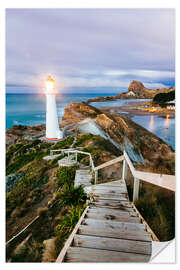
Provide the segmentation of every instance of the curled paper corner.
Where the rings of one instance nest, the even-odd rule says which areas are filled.
[[[152,263],[175,263],[175,239],[172,239],[174,240],[164,242],[160,242],[152,241],[152,254],[151,258],[149,262]]]

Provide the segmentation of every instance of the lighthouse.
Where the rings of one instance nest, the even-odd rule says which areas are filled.
[[[48,77],[45,84],[46,86],[46,139],[49,140],[58,140],[63,138],[63,135],[59,128],[57,111],[56,104],[55,87],[55,83],[51,76],[48,76]]]

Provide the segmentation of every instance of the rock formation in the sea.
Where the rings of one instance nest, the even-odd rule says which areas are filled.
[[[133,80],[130,84],[128,90],[128,91],[132,91],[136,93],[141,92],[144,87],[143,83],[139,81]]]
[[[107,101],[121,99],[126,99],[130,98],[139,99],[153,99],[156,94],[163,93],[167,93],[176,89],[171,87],[167,88],[163,88],[157,89],[146,88],[143,84],[143,83],[139,81],[133,80],[130,84],[128,89],[129,90],[122,93],[120,93],[115,96],[109,96],[93,98],[88,100],[88,103],[93,102],[103,101]]]

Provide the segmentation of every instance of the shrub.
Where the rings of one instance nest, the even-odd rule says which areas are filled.
[[[81,206],[75,206],[71,205],[71,207],[69,210],[68,214],[64,216],[62,220],[60,220],[60,223],[56,226],[55,230],[56,234],[58,237],[58,241],[62,242],[63,241],[68,237],[77,223],[81,216],[84,209],[86,205],[85,204]]]
[[[74,138],[71,136],[66,137],[65,139],[58,142],[49,148],[53,150],[54,149],[63,149],[68,148],[72,145]]]
[[[38,193],[39,193],[40,192],[39,187],[48,182],[48,176],[45,174],[49,167],[45,161],[42,161],[38,163],[34,161],[34,162],[27,167],[25,171],[23,176],[21,178],[14,186],[12,190],[6,194],[6,204],[7,216],[10,214],[15,207],[21,204],[25,201],[32,190],[34,191],[37,189]],[[38,198],[39,198],[39,194],[38,194]]]
[[[60,167],[55,173],[55,179],[56,187],[57,189],[62,187],[64,184],[68,185],[69,188],[70,186],[74,185],[75,171],[76,173],[77,166],[73,166],[71,167]]]
[[[48,208],[46,207],[42,208],[41,206],[40,209],[39,207],[37,211],[38,215],[38,216],[42,217],[46,217],[48,214]]]
[[[153,101],[155,103],[163,103],[174,100],[175,98],[175,91],[171,91],[167,93],[160,93],[154,96]]]
[[[58,191],[58,197],[60,200],[60,205],[61,207],[67,205],[72,205],[76,206],[85,202],[87,197],[82,186],[75,187],[73,186],[70,187],[66,185],[59,193]]]
[[[173,193],[151,185],[147,184],[141,183],[140,187],[139,198],[135,203],[137,208],[144,218],[148,224],[160,240],[161,241],[168,241],[173,239],[175,235],[175,197]],[[132,201],[133,186],[132,182],[128,187],[128,191],[130,199]]]
[[[84,145],[85,142],[88,141],[94,137],[94,135],[90,133],[86,134],[80,135],[77,137],[76,144],[75,142],[74,147],[81,146],[79,145]]]
[[[51,161],[51,165],[58,165],[58,160],[62,159],[64,156],[65,155],[59,155],[58,157],[52,160]]]

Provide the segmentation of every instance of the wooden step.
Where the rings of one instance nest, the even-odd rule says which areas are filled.
[[[73,241],[73,246],[78,247],[83,247],[90,248],[107,250],[116,251],[126,252],[142,254],[149,255],[151,254],[151,242],[147,242],[134,240],[128,240],[103,237],[95,236],[82,235],[78,235],[76,234]]]
[[[124,222],[137,223],[141,223],[140,219],[137,217],[121,216],[119,216],[111,214],[101,214],[91,213],[87,213],[85,217],[86,218],[96,219],[101,220],[108,220]]]
[[[122,230],[137,230],[137,231],[141,230],[145,230],[146,228],[144,224],[123,222],[111,221],[106,221],[94,219],[86,218],[82,221],[82,223],[80,224],[85,225],[101,227],[106,227],[111,228],[113,229],[118,228]]]
[[[109,215],[114,215],[118,217],[124,216],[131,217],[138,217],[136,212],[132,209],[132,211],[122,211],[118,209],[101,208],[97,207],[89,207],[87,214],[98,214],[96,215],[100,214]]]
[[[97,200],[91,203],[91,205],[95,205],[95,206],[99,207],[103,206],[104,207],[122,210],[123,212],[123,210],[125,211],[128,209],[126,208],[132,209],[132,207],[130,203],[125,201],[117,201],[111,200],[97,199]]]
[[[97,186],[101,186],[105,185],[108,186],[106,185],[111,186],[118,186],[124,184],[126,185],[126,182],[122,179],[118,180],[115,180],[110,182],[108,179],[108,182],[103,183],[99,184],[97,184]]]
[[[74,247],[70,247],[67,252],[66,255],[65,261],[70,262],[119,262],[147,262],[150,260],[150,256],[148,255],[120,252],[115,251],[111,251],[96,249],[84,248]]]
[[[112,186],[114,187],[110,186],[101,186],[95,185],[97,186],[92,186],[89,188],[87,189],[90,190],[92,191],[90,192],[99,191],[97,190],[104,191],[102,190],[106,191],[110,191],[113,190],[115,192],[127,191],[127,189],[125,185],[123,186],[118,186],[120,187],[116,186],[118,187]]]
[[[128,201],[128,197],[127,194],[121,194],[117,195],[111,194],[103,194],[93,193],[93,197],[94,199],[98,199],[105,200],[103,199],[109,200],[124,201]]]
[[[123,194],[127,194],[127,190],[124,189],[120,190],[106,189],[96,189],[92,191],[94,195],[95,194],[106,194],[120,196],[121,194],[125,195]]]
[[[151,235],[145,231],[122,230],[118,228],[109,228],[101,226],[95,226],[91,225],[91,226],[84,225],[80,225],[79,229],[78,230],[78,234],[88,235],[97,236],[107,237],[121,239],[135,240],[142,241],[151,241]]]

